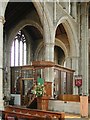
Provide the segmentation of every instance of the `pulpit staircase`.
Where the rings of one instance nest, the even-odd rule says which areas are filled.
[[[28,90],[27,94],[24,98],[24,102],[23,103],[27,108],[36,109],[37,109],[37,100],[36,95],[32,94],[31,90],[32,91],[34,87],[34,84],[33,87],[29,90]]]
[[[21,106],[26,106],[28,108],[35,108],[36,110],[37,106],[37,103],[36,96],[31,93],[33,92],[31,92],[36,84],[35,72],[34,74],[33,70],[34,71],[32,66],[21,66],[23,67],[19,66],[17,67],[11,67],[11,79],[15,81],[16,85],[15,84],[14,86],[12,81],[12,86],[13,86],[11,92],[12,90],[12,94],[20,94],[21,100]],[[25,92],[25,84],[26,80],[27,82],[28,80],[31,87],[27,88],[26,86],[26,91],[28,92]]]
[[[37,99],[35,94],[32,94],[32,89],[33,91],[35,84],[36,86],[36,82],[34,82],[31,88],[28,90],[26,95],[23,95],[22,90],[20,90],[21,98],[21,104],[22,106],[26,106],[28,108],[37,109]],[[19,81],[22,81],[23,77],[19,79],[21,80]],[[24,79],[25,79],[25,78],[24,77]],[[29,79],[29,78],[28,77],[28,79]],[[22,83],[21,82],[21,84],[22,84]]]

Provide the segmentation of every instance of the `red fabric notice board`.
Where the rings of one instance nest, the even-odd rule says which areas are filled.
[[[80,87],[82,84],[82,79],[76,79],[75,82],[75,86],[76,86]]]

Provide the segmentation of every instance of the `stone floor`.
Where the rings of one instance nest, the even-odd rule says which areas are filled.
[[[68,119],[73,120],[90,120],[90,118],[85,118],[84,116],[84,118],[77,114],[73,114],[65,113],[65,120],[70,120]]]

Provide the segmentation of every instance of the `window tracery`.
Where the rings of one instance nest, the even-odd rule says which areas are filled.
[[[20,30],[15,37],[12,44],[11,53],[11,66],[17,66],[22,65],[26,65],[26,58],[27,60],[26,56],[27,52],[26,47],[26,39],[24,33]]]

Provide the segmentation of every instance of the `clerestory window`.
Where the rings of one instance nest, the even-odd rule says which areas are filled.
[[[11,66],[17,66],[26,65],[26,60],[27,62],[26,58],[27,60],[26,55],[27,54],[26,47],[26,39],[24,33],[21,31],[19,31],[15,37],[12,44],[11,53]]]

